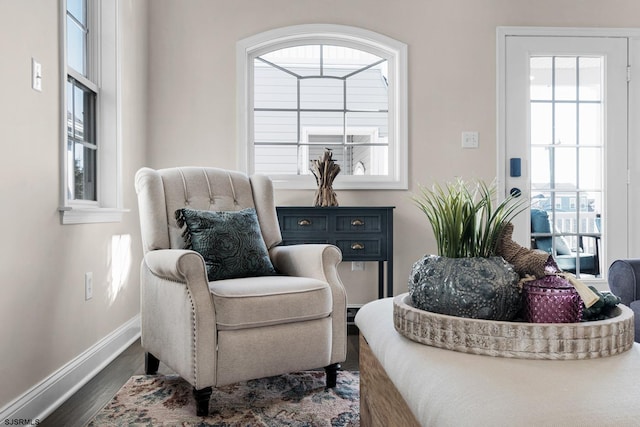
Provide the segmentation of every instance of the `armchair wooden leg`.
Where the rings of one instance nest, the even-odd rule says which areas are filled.
[[[159,366],[160,361],[155,356],[148,352],[146,352],[145,355],[145,373],[148,375],[153,375],[157,374],[157,373]]]
[[[201,416],[205,417],[209,415],[209,404],[210,398],[212,394],[212,387],[208,387],[198,390],[193,387],[193,392],[196,402],[196,412],[197,416]]]
[[[339,363],[335,363],[325,367],[326,379],[326,387],[329,388],[335,388],[337,383],[337,373],[341,366]]]

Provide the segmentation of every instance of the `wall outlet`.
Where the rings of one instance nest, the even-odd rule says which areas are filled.
[[[355,261],[351,263],[352,271],[363,271],[365,268],[364,262],[362,261]]]
[[[92,272],[88,272],[86,273],[85,274],[85,301],[89,301],[92,297],[93,289],[93,277]]]

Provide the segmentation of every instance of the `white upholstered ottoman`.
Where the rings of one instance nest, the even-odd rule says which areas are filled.
[[[394,329],[392,297],[368,303],[359,310],[354,321],[360,330],[361,426],[456,426],[640,426],[640,344],[635,343],[631,350],[615,356],[584,360],[537,360],[504,358],[464,353],[432,347],[414,342],[402,336]]]

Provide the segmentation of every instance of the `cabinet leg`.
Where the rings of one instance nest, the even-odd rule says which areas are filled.
[[[393,282],[393,261],[394,260],[390,259],[387,262],[387,296],[389,297],[393,297],[394,295]]]
[[[378,264],[378,298],[380,299],[384,298],[384,261],[379,261]]]

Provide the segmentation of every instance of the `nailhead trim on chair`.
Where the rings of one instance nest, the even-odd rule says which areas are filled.
[[[186,288],[192,311],[192,343],[193,365],[193,369],[194,387],[197,388],[198,379],[197,374],[197,358],[196,351],[197,347],[196,343],[197,339],[197,332],[196,311],[194,301],[190,290],[188,284]]]

